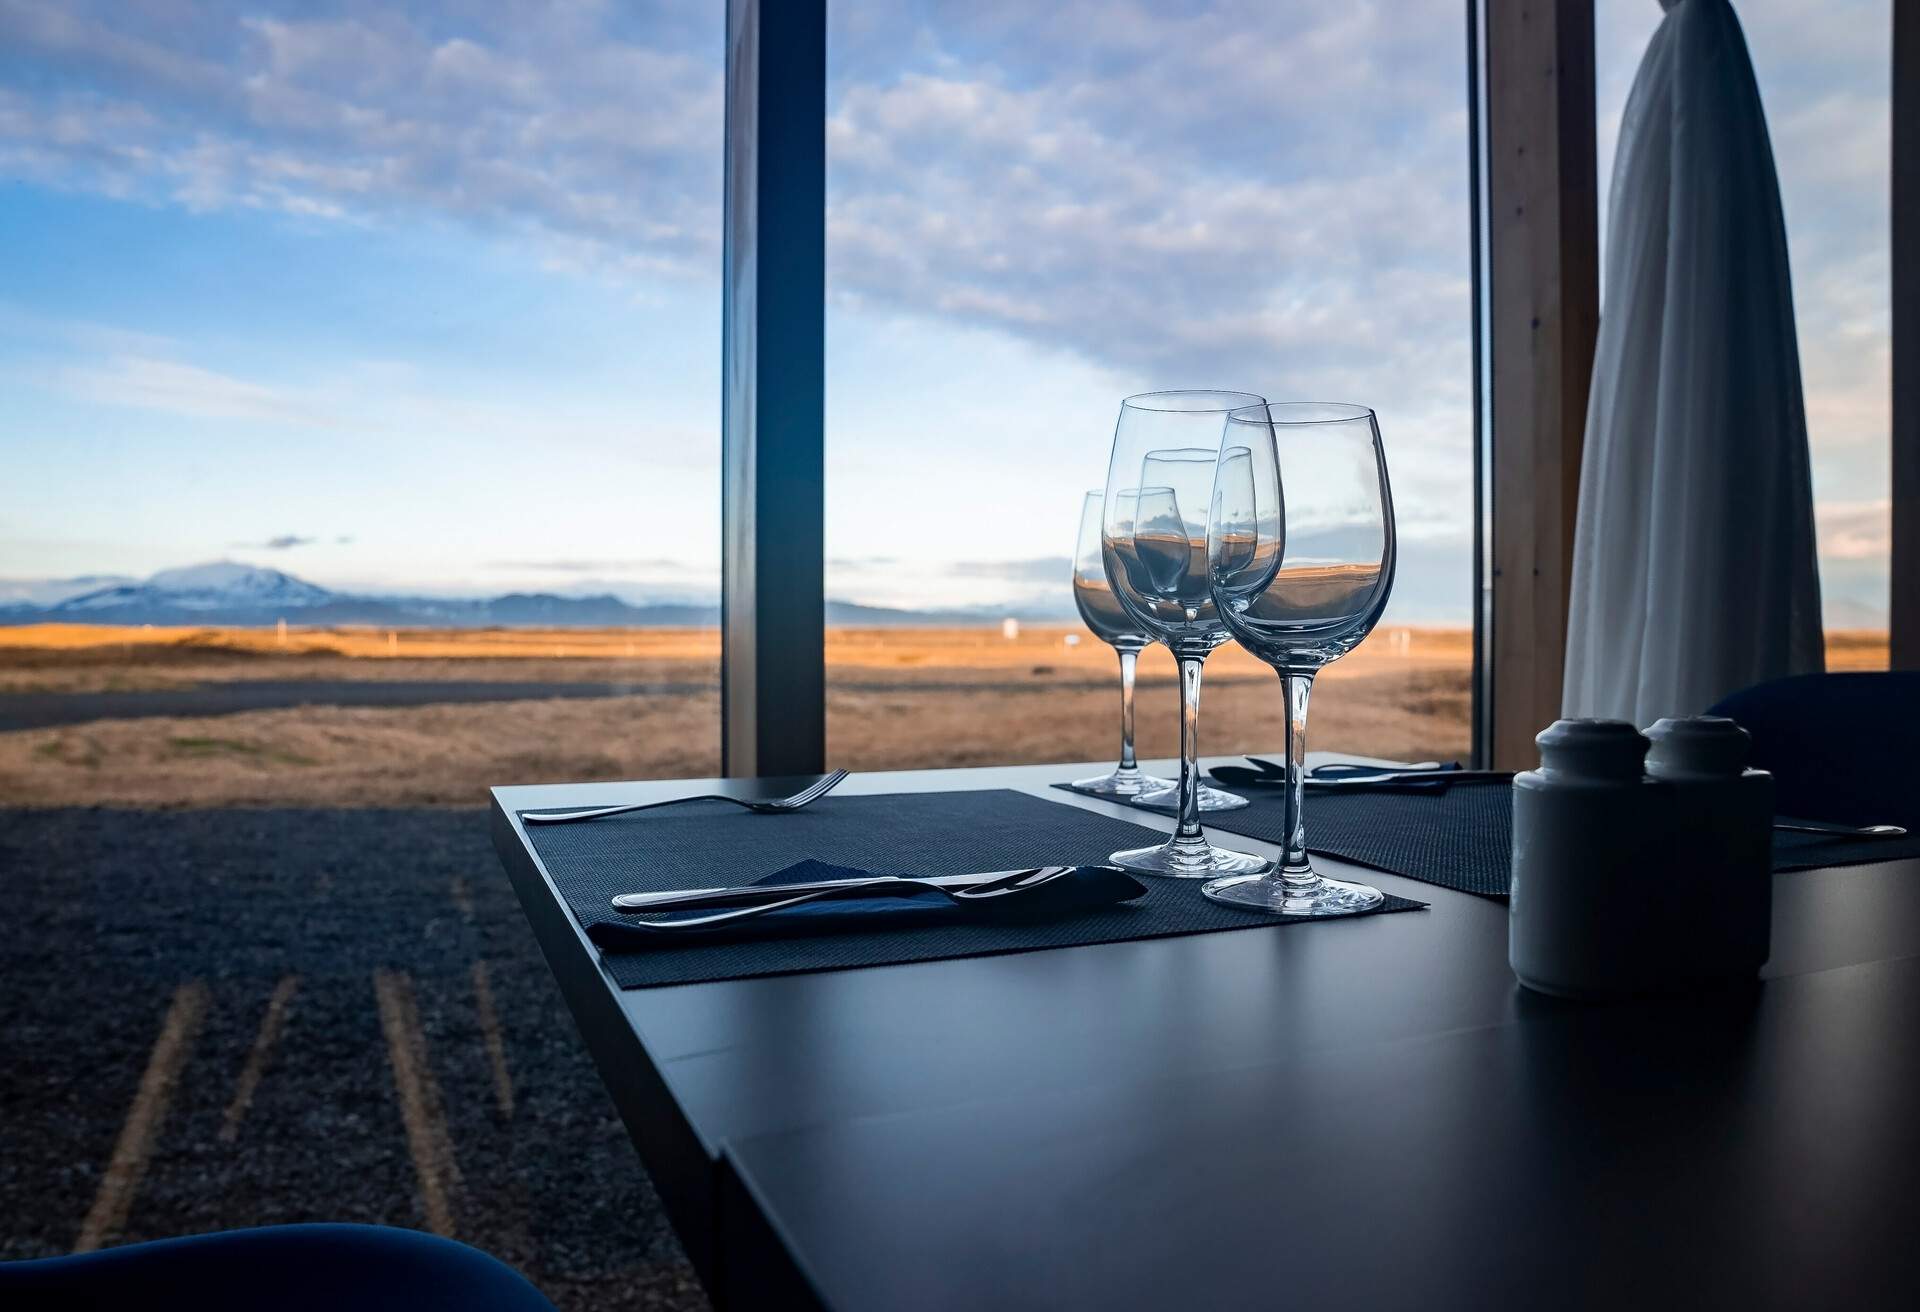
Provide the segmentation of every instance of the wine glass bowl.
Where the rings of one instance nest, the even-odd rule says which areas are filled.
[[[1072,585],[1077,612],[1094,636],[1111,647],[1141,650],[1153,641],[1118,601],[1108,580],[1102,548],[1101,531],[1104,514],[1104,493],[1095,488],[1084,496],[1072,572]],[[1120,515],[1121,522],[1131,524],[1131,511]],[[1128,500],[1138,499],[1135,493]]]
[[[1106,485],[1107,509],[1102,531],[1107,570],[1119,601],[1149,633],[1179,654],[1183,648],[1202,655],[1230,638],[1218,621],[1207,580],[1206,526],[1211,506],[1214,467],[1227,414],[1264,401],[1248,393],[1216,391],[1171,391],[1130,397],[1123,400]]]
[[[1306,851],[1302,816],[1306,719],[1312,679],[1319,669],[1357,647],[1376,625],[1391,592],[1396,560],[1395,528],[1387,464],[1374,414],[1366,407],[1317,403],[1280,403],[1237,410],[1227,418],[1218,454],[1208,541],[1209,579],[1222,623],[1246,649],[1276,669],[1286,701],[1287,743],[1283,858],[1270,872],[1213,880],[1202,888],[1208,897],[1228,904],[1294,915],[1346,914],[1379,906],[1384,896],[1368,886],[1324,878],[1314,871]]]
[[[1121,570],[1115,588],[1148,630],[1171,647],[1209,651],[1230,638],[1220,623],[1210,587],[1207,552],[1207,524],[1216,456],[1214,448],[1179,448],[1149,451],[1142,459],[1132,535],[1116,534],[1114,556]]]
[[[1386,464],[1373,414],[1362,406],[1283,402],[1228,417],[1215,491],[1217,526],[1210,541],[1209,573],[1225,626],[1244,648],[1277,668],[1316,669],[1350,652],[1372,631],[1390,596],[1396,553]]]

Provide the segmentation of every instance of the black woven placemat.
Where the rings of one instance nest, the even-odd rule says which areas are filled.
[[[1117,850],[1159,842],[1165,835],[1117,819],[1007,790],[828,797],[795,814],[760,816],[723,803],[698,803],[586,823],[527,830],[542,863],[582,924],[618,919],[608,902],[615,893],[750,883],[806,858],[883,873],[958,874],[1042,864],[1093,864]],[[993,954],[1283,924],[1300,918],[1261,916],[1221,906],[1202,897],[1197,882],[1147,878],[1148,894],[1138,901],[1038,923],[976,924],[860,931],[775,941],[670,945],[603,955],[621,988],[634,988]],[[1425,904],[1391,897],[1376,913],[1417,909]]]
[[[1304,807],[1308,850],[1443,887],[1487,897],[1504,898],[1508,892],[1512,838],[1512,787],[1502,781],[1461,781],[1442,792],[1410,792],[1309,790]],[[1775,832],[1773,869],[1787,871],[1885,861],[1920,855],[1920,834],[1898,839],[1851,840]],[[1241,810],[1204,815],[1206,827],[1278,844],[1284,838],[1283,803],[1280,789],[1241,788],[1252,804]]]

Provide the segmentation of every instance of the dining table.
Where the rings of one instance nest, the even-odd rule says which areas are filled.
[[[952,1309],[1667,1307],[1919,1307],[1920,1179],[1920,860],[1900,859],[1774,874],[1771,960],[1751,986],[1595,1003],[1564,1002],[1522,989],[1508,967],[1506,903],[1320,857],[1321,871],[1427,904],[1418,911],[867,967],[623,989],[530,839],[523,811],[640,803],[705,792],[779,793],[785,781],[706,779],[515,786],[491,790],[495,846],[570,1013],[694,1268],[717,1308]],[[1172,819],[1054,787],[1105,767],[1081,763],[853,773],[834,797],[1005,789],[1167,832]],[[1270,844],[1222,833],[1214,841],[1273,857]],[[1659,888],[1622,888],[1660,915]]]

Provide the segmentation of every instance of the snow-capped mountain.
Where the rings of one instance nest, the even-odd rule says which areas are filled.
[[[302,610],[328,603],[336,597],[330,591],[277,570],[229,561],[222,561],[160,571],[142,583],[125,583],[88,592],[64,600],[53,609],[70,614],[139,608],[194,612],[225,612],[261,608],[279,611]]]
[[[0,609],[36,609],[54,606],[72,598],[111,587],[135,583],[137,579],[116,575],[88,575],[62,579],[0,579]]]
[[[45,582],[18,582],[12,597],[0,593],[0,626],[47,622],[113,625],[268,627],[280,619],[297,626],[372,625],[396,627],[710,627],[720,622],[717,602],[700,598],[640,599],[639,605],[611,594],[515,593],[493,597],[367,596],[333,591],[274,569],[227,560],[158,572],[145,581],[103,580],[108,585],[78,590]],[[924,611],[865,606],[832,599],[825,604],[828,624],[869,625],[962,624],[992,622],[1011,612],[1025,618],[1066,618],[1065,602],[1055,610],[980,607]]]
[[[231,561],[218,561],[158,572],[143,582],[121,582],[70,596],[50,606],[14,606],[0,611],[0,622],[27,623],[38,621],[113,624],[260,626],[284,620],[297,625],[370,624],[396,626],[703,624],[715,622],[707,607],[631,607],[610,596],[570,597],[512,595],[498,598],[377,597],[336,592],[275,569]]]

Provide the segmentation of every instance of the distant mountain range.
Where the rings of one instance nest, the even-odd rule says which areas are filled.
[[[106,574],[59,579],[0,579],[0,627],[49,622],[111,625],[202,626],[270,626],[283,619],[293,626],[472,627],[709,627],[719,624],[718,599],[648,600],[644,595],[513,593],[488,598],[358,594],[331,590],[275,569],[227,561],[162,571],[144,580]],[[828,624],[861,627],[961,626],[997,623],[1006,616],[1041,623],[1071,622],[1077,618],[1064,583],[1056,600],[1009,600],[987,605],[903,610],[828,599],[825,616]],[[1465,625],[1466,621],[1465,569],[1451,554],[1410,552],[1402,556],[1388,623]],[[1872,595],[1873,578],[1861,583],[1835,571],[1824,596],[1825,624],[1831,628],[1885,628],[1886,609],[1849,593]]]
[[[681,627],[718,625],[718,603],[669,602],[634,605],[613,595],[567,596],[549,593],[513,593],[485,599],[358,595],[333,591],[271,568],[221,561],[160,572],[143,581],[107,576],[0,583],[0,626],[50,622],[111,625],[268,626],[282,620],[300,626],[376,625],[390,627]],[[1064,601],[1057,615],[1037,615],[1031,609],[970,608],[920,611],[874,607],[830,599],[826,604],[827,623],[854,626],[966,625],[994,622],[1012,612],[1027,618],[1069,618],[1070,603]]]

